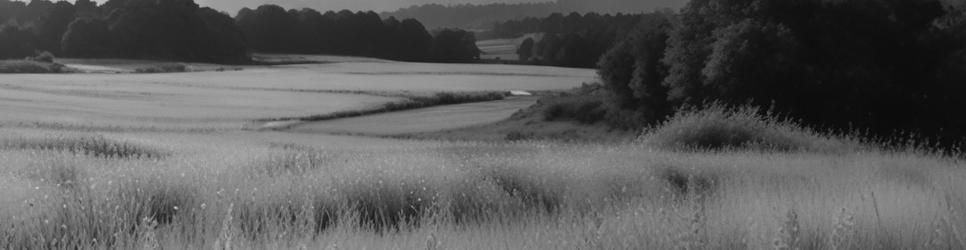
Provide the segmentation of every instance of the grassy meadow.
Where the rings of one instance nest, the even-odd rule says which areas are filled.
[[[257,67],[240,71],[131,75],[72,75],[3,77],[5,120],[0,129],[0,249],[959,249],[966,248],[966,164],[960,159],[914,146],[885,148],[853,136],[831,136],[800,127],[785,120],[757,115],[752,109],[715,108],[683,112],[666,123],[643,131],[637,140],[619,143],[567,143],[551,141],[470,141],[410,140],[324,134],[319,131],[256,131],[238,129],[250,119],[280,117],[271,110],[306,116],[397,100],[373,95],[307,91],[337,89],[399,91],[378,82],[393,78],[426,80],[416,89],[429,92],[465,90],[560,89],[572,88],[593,73],[541,67],[504,69],[499,65],[456,65],[427,71],[430,65],[367,61],[310,65]],[[391,114],[337,121],[331,126],[377,130],[400,120]],[[461,108],[451,112],[414,110],[458,118],[472,112],[491,113],[504,106],[489,108]],[[258,72],[301,81],[271,81],[252,72]],[[319,103],[297,102],[286,99],[302,95]],[[329,98],[369,98],[347,104]],[[474,81],[495,83],[481,86],[458,85]],[[223,96],[207,92],[216,90],[237,91]],[[114,100],[118,106],[102,107],[102,100]],[[166,108],[146,111],[134,104]],[[178,108],[149,102],[181,103]],[[219,118],[217,127],[203,121]],[[521,81],[525,86],[511,87],[512,81]],[[327,76],[337,80],[313,81]]]

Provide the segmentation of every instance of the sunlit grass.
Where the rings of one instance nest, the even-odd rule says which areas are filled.
[[[106,248],[231,249],[535,249],[956,249],[966,247],[962,230],[966,229],[966,174],[962,160],[916,151],[884,151],[867,147],[829,153],[818,150],[760,150],[684,151],[642,143],[621,145],[561,144],[541,142],[495,143],[378,141],[379,145],[312,144],[312,138],[288,139],[261,134],[79,133],[3,130],[0,137],[6,146],[0,155],[0,247],[4,249],[101,249]],[[125,155],[114,152],[156,152]]]

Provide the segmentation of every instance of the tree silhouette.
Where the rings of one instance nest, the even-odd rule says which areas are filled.
[[[517,51],[518,56],[520,61],[527,62],[533,54],[534,40],[531,38],[527,38],[522,42]]]
[[[443,29],[437,34],[434,41],[433,52],[434,61],[439,62],[462,63],[475,61],[479,60],[481,51],[475,46],[476,40],[474,34],[463,30],[449,29]]]

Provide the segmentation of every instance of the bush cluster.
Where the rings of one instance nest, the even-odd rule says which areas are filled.
[[[860,143],[840,137],[829,136],[804,128],[800,125],[752,107],[733,108],[720,104],[709,104],[702,107],[683,109],[661,124],[645,131],[638,140],[648,145],[670,150],[742,150],[781,151],[836,152],[840,152],[859,148]]]

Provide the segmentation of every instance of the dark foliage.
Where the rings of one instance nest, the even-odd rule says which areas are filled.
[[[450,30],[439,32],[442,36],[434,38],[420,22],[413,19],[398,20],[394,18],[383,19],[374,12],[355,12],[346,11],[321,13],[312,9],[287,10],[275,5],[264,5],[254,9],[242,9],[235,19],[209,8],[201,8],[192,0],[110,0],[100,6],[89,0],[77,1],[75,5],[65,1],[55,3],[45,0],[33,0],[29,4],[8,0],[0,0],[0,59],[21,58],[34,55],[39,51],[48,51],[60,55],[75,57],[109,57],[228,63],[246,63],[250,61],[249,50],[277,53],[335,54],[374,57],[410,61],[474,62],[479,58],[473,34],[460,30]]]
[[[672,112],[672,108],[667,104],[666,99],[667,88],[663,86],[663,81],[667,74],[667,68],[661,61],[664,57],[669,32],[671,31],[671,15],[663,13],[645,14],[641,19],[640,23],[625,40],[619,42],[607,52],[603,56],[598,62],[599,74],[608,90],[613,94],[610,100],[619,108],[627,110],[633,110],[639,113],[649,120],[655,121],[668,115]]]
[[[226,25],[224,14],[202,9],[191,0],[110,0],[101,7],[110,14],[106,19],[112,36],[116,40],[114,51],[123,57],[171,59],[194,61],[208,61],[234,63],[244,62],[248,58],[245,50],[231,50],[245,46],[239,35],[229,39],[223,39],[239,32],[234,25]],[[223,50],[217,48],[230,48]]]
[[[479,60],[481,51],[477,48],[475,35],[471,32],[460,30],[446,29],[438,32],[433,43],[433,61],[440,62],[456,63],[473,62]]]
[[[492,23],[505,21],[528,16],[544,16],[550,14],[554,8],[555,4],[551,2],[545,3],[532,3],[510,4],[499,3],[483,5],[474,5],[470,4],[446,6],[439,4],[429,4],[409,7],[392,12],[382,13],[383,18],[393,17],[403,19],[417,19],[423,22],[431,29],[446,28],[479,29],[488,28]]]
[[[30,58],[26,60],[6,60],[0,61],[0,73],[30,74],[51,73],[62,73],[66,72],[66,66],[56,63],[49,62],[47,58],[41,54],[41,56]],[[48,59],[52,62],[53,58]]]
[[[599,13],[639,13],[660,8],[680,8],[687,0],[653,1],[633,0],[560,0],[558,1],[543,1],[532,3],[520,3],[512,4],[502,3],[480,4],[460,4],[454,5],[432,4],[418,5],[400,9],[395,11],[382,13],[382,17],[411,18],[422,20],[430,29],[447,28],[457,28],[478,30],[491,28],[493,24],[528,17],[535,17],[546,16],[556,12],[565,13],[575,12],[586,13],[594,12]]]
[[[491,26],[493,35],[497,37],[508,38],[518,37],[530,33],[576,34],[584,34],[591,33],[608,34],[616,36],[633,28],[641,20],[641,15],[637,14],[630,15],[626,14],[607,15],[603,15],[596,13],[579,14],[574,12],[566,15],[559,13],[554,13],[541,18],[534,17],[530,17],[498,23]]]
[[[599,84],[587,84],[559,95],[543,97],[538,102],[538,107],[545,121],[574,121],[583,124],[603,124],[613,129],[624,130],[639,130],[645,123],[645,119],[640,113],[633,110],[622,109],[611,102],[614,95]]]
[[[526,38],[521,44],[517,50],[517,55],[518,53],[519,60],[524,62],[529,61],[529,60],[533,54],[533,51],[535,43],[533,39],[531,38]]]
[[[550,104],[544,111],[544,119],[547,121],[552,121],[562,119],[571,119],[584,124],[593,124],[602,121],[606,116],[608,111],[601,100],[597,98],[570,98]]]
[[[21,27],[13,24],[10,24],[0,27],[0,58],[16,58],[21,59],[35,54],[37,39],[35,35],[30,29]]]
[[[191,0],[111,0],[98,7],[94,2],[86,0],[77,1],[75,5],[65,1],[54,3],[44,0],[35,0],[25,5],[7,0],[0,0],[0,18],[7,30],[0,38],[1,47],[0,58],[15,58],[35,54],[35,50],[80,57],[112,57],[158,59],[231,63],[241,63],[249,61],[246,42],[229,16],[207,8],[201,8]]]
[[[39,17],[35,25],[40,49],[56,53],[60,53],[61,48],[60,43],[63,35],[66,31],[70,23],[75,20],[76,11],[74,6],[67,2],[63,1],[44,7],[46,13]]]
[[[556,13],[544,18],[527,18],[494,24],[491,34],[496,37],[509,38],[519,37],[531,33],[540,33],[545,34],[543,38],[533,44],[527,51],[523,50],[525,45],[521,44],[518,53],[521,59],[530,63],[559,66],[591,68],[595,67],[600,57],[639,22],[644,17],[640,15],[602,15],[595,13],[582,14],[572,13],[566,16]]]
[[[242,9],[236,17],[236,22],[250,42],[252,50],[261,52],[284,53],[316,53],[374,57],[407,61],[425,61],[470,62],[475,60],[472,55],[467,56],[460,53],[476,51],[475,38],[471,47],[459,40],[450,44],[450,37],[434,38],[418,20],[408,19],[400,21],[395,18],[382,19],[374,12],[353,12],[346,10],[335,12],[330,11],[323,14],[311,9],[287,10],[275,5],[264,5],[254,10]],[[438,43],[442,38],[444,42]]]
[[[107,22],[100,19],[82,18],[74,21],[68,26],[68,30],[64,35],[61,43],[64,54],[80,57],[102,57],[112,55],[112,50],[111,45],[113,41]]]
[[[802,120],[808,125],[845,130],[861,129],[878,136],[890,136],[899,131],[913,132],[949,145],[956,143],[966,136],[966,117],[959,115],[966,102],[962,97],[966,92],[966,30],[966,16],[962,3],[958,6],[939,0],[909,1],[899,0],[843,1],[804,0],[800,1],[760,0],[752,1],[726,1],[694,0],[678,15],[675,28],[669,32],[654,20],[642,22],[635,35],[630,36],[608,53],[601,62],[601,74],[623,108],[640,110],[657,119],[668,116],[670,109],[713,101],[734,105],[743,104],[770,108],[774,111]]]

